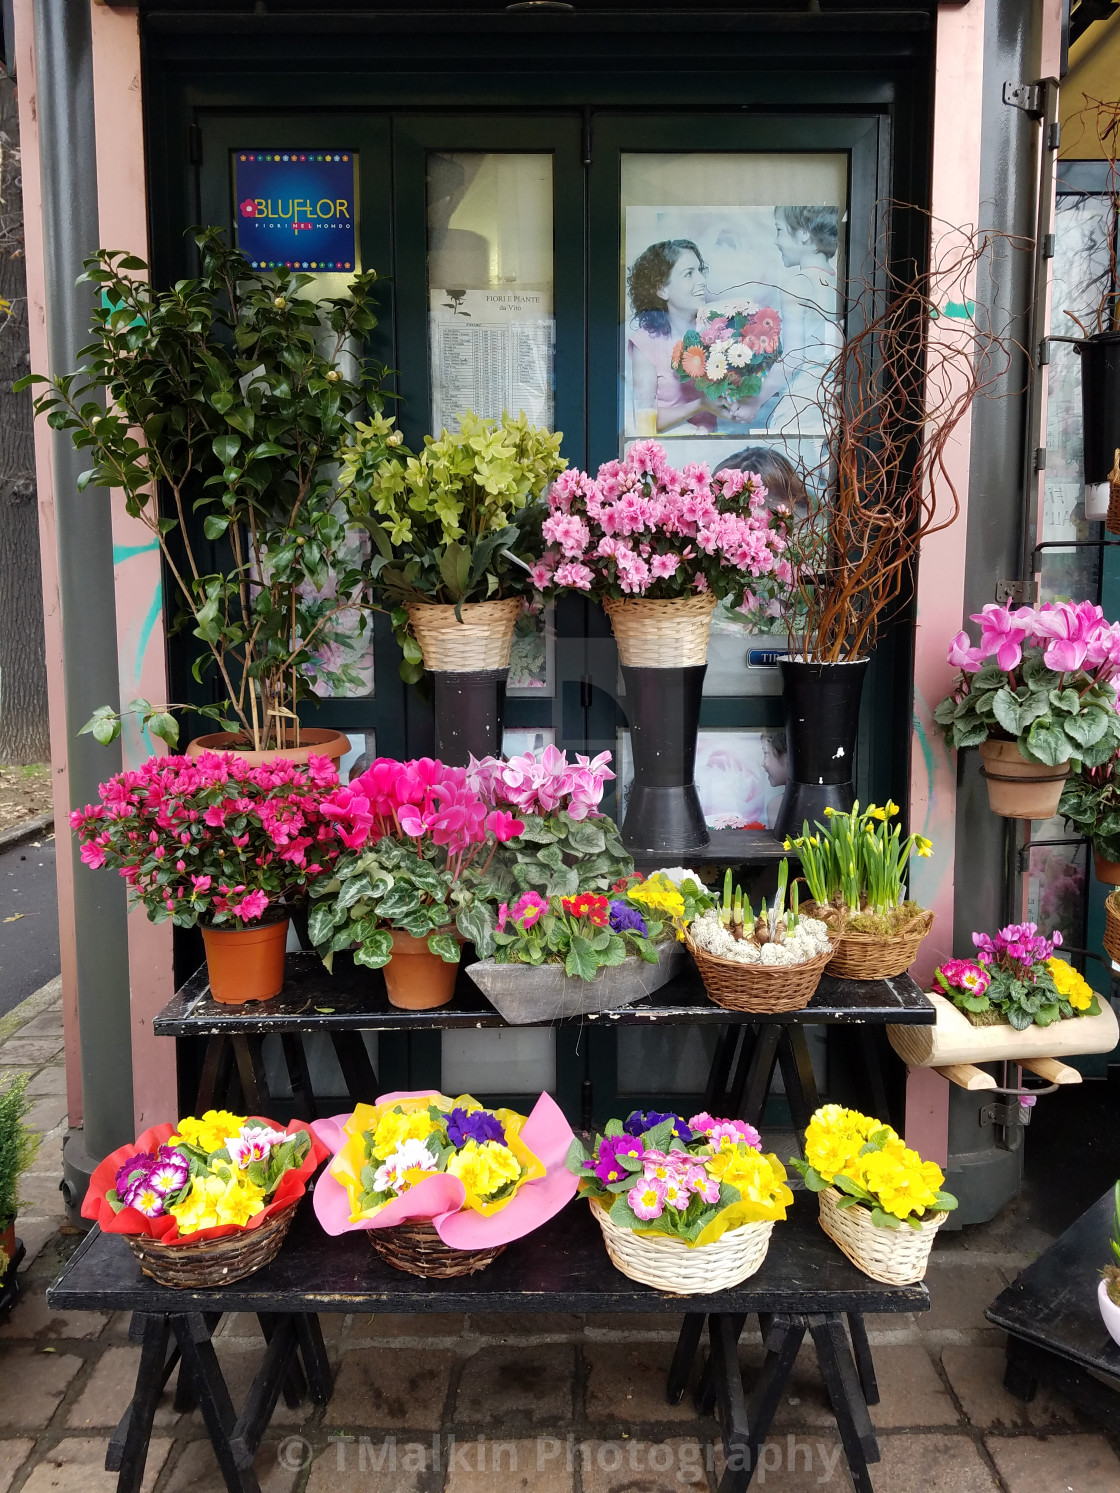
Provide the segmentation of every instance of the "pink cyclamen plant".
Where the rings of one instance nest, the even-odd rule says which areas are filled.
[[[173,756],[153,757],[137,769],[124,771],[100,786],[100,802],[72,812],[70,822],[82,845],[81,858],[90,867],[110,866],[127,881],[132,902],[144,906],[151,921],[192,928],[196,923],[243,928],[272,912],[283,912],[299,893],[332,868],[341,848],[333,826],[319,813],[321,796],[338,783],[337,769],[327,757],[311,757],[305,768],[283,759],[256,768],[234,754],[203,753],[197,757]]]
[[[491,756],[478,760],[472,756],[466,769],[468,781],[485,800],[494,804],[509,804],[523,814],[550,815],[564,810],[572,820],[580,821],[597,814],[606,783],[616,776],[609,768],[610,752],[604,752],[593,758],[576,753],[576,763],[569,764],[566,753],[549,744],[538,760],[531,752],[505,760]]]
[[[741,604],[750,579],[768,575],[787,583],[792,579],[784,528],[771,520],[765,488],[759,476],[732,470],[712,474],[703,462],[674,469],[659,442],[635,441],[622,460],[605,463],[595,477],[571,468],[555,479],[548,495],[549,513],[542,530],[547,547],[531,576],[539,591],[578,590],[603,598],[641,597],[671,599],[709,590],[718,598],[729,596]]]

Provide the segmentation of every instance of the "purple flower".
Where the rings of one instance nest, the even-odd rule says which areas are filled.
[[[506,1145],[506,1136],[501,1122],[491,1113],[485,1110],[469,1111],[456,1107],[449,1113],[447,1125],[448,1138],[457,1149],[461,1149],[468,1141],[473,1140],[481,1145],[489,1140]]]
[[[608,1184],[621,1180],[629,1173],[617,1158],[621,1155],[639,1158],[645,1153],[642,1142],[639,1138],[624,1134],[616,1137],[606,1137],[600,1142],[594,1172],[601,1183]]]
[[[640,913],[622,900],[612,899],[609,904],[609,923],[612,930],[618,933],[630,931],[645,937],[648,931],[646,923]]]
[[[161,1145],[157,1154],[156,1161],[147,1178],[149,1185],[163,1196],[168,1196],[178,1192],[185,1187],[189,1179],[189,1161],[180,1151],[166,1145]]]
[[[623,1123],[624,1130],[628,1135],[639,1137],[663,1122],[672,1119],[674,1133],[685,1145],[693,1139],[691,1130],[681,1117],[669,1112],[650,1112],[633,1111]]]
[[[141,1152],[133,1155],[118,1169],[114,1183],[114,1189],[122,1203],[130,1207],[129,1194],[134,1193],[138,1185],[146,1183],[150,1173],[158,1163],[155,1153]]]

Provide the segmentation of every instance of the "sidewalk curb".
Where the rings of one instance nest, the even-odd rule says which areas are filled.
[[[61,996],[61,975],[55,977],[30,995],[22,1002],[0,1018],[0,1052],[7,1039],[45,1010],[52,1006]]]
[[[39,838],[44,832],[53,831],[55,821],[53,812],[22,822],[0,833],[0,853],[33,839]]]

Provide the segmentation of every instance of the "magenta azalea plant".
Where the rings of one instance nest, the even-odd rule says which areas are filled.
[[[320,814],[320,796],[339,782],[334,764],[325,757],[311,757],[306,768],[282,759],[256,768],[237,755],[204,753],[195,758],[176,756],[154,757],[135,770],[124,771],[100,786],[100,803],[72,812],[70,822],[82,845],[81,858],[91,868],[110,866],[127,880],[132,902],[144,906],[151,921],[192,928],[197,923],[240,928],[287,913],[296,898],[332,869],[341,848],[333,826]]]
[[[1028,761],[1055,767],[1073,760],[1096,767],[1111,759],[1120,747],[1120,729],[1115,682],[1120,673],[1120,624],[1108,624],[1100,607],[1089,603],[1058,602],[1012,610],[992,604],[970,618],[980,626],[980,644],[974,645],[964,631],[952,640],[947,660],[961,671],[951,694],[937,706],[934,715],[953,748],[960,749],[993,739],[1017,741],[1021,755]]]
[[[542,530],[547,549],[530,574],[540,591],[577,590],[602,598],[642,597],[667,600],[705,591],[741,602],[751,578],[773,576],[787,582],[792,578],[783,528],[771,522],[765,489],[759,477],[733,470],[712,474],[704,463],[692,463],[679,470],[671,466],[660,443],[638,440],[621,461],[606,462],[595,478],[572,468],[558,475],[548,493],[548,514]]]

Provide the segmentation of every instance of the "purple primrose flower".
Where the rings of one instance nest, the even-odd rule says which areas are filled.
[[[693,1138],[692,1131],[681,1117],[670,1112],[643,1111],[633,1111],[623,1123],[624,1132],[633,1136],[640,1136],[667,1120],[672,1119],[674,1134],[687,1145]]]
[[[627,1170],[617,1159],[621,1154],[640,1159],[645,1150],[639,1138],[624,1134],[619,1136],[605,1137],[600,1143],[594,1169],[596,1177],[604,1184],[620,1181],[628,1174]]]
[[[449,1113],[447,1125],[448,1138],[459,1150],[472,1139],[480,1145],[488,1141],[495,1141],[506,1145],[506,1136],[501,1122],[492,1114],[484,1110],[472,1112],[456,1107]]]
[[[620,899],[612,899],[609,904],[609,925],[614,932],[621,933],[629,931],[645,937],[648,931],[646,923],[639,912]]]

